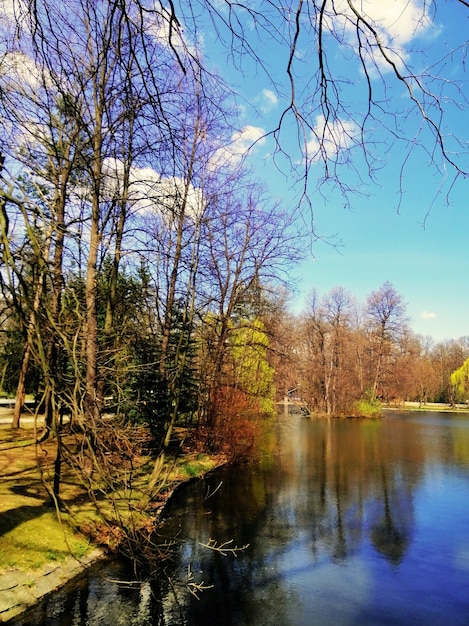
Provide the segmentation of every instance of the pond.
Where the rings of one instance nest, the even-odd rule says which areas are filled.
[[[180,490],[169,505],[163,534],[177,537],[173,558],[153,580],[136,584],[124,567],[115,562],[92,569],[80,582],[57,593],[17,623],[57,625],[186,625],[279,626],[409,624],[469,624],[469,415],[431,412],[408,413],[388,412],[383,420],[309,420],[299,416],[281,416],[258,460],[238,467],[224,468]],[[194,594],[187,590],[188,581]]]

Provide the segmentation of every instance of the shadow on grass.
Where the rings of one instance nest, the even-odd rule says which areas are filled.
[[[23,523],[39,517],[49,510],[49,507],[45,504],[39,504],[35,506],[31,505],[22,505],[16,508],[12,509],[0,513],[0,536],[10,532]]]

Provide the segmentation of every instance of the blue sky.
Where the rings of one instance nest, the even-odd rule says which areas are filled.
[[[327,190],[327,201],[314,190],[314,182],[322,173],[320,164],[313,164],[310,175],[310,187],[315,230],[323,239],[315,242],[305,262],[294,270],[292,276],[298,283],[293,305],[295,311],[301,310],[306,294],[314,287],[322,295],[338,284],[353,293],[361,303],[386,281],[390,281],[405,301],[413,330],[417,333],[431,336],[437,341],[469,335],[469,293],[467,277],[469,266],[468,236],[469,232],[468,182],[461,177],[453,188],[449,203],[445,197],[453,176],[448,168],[445,181],[442,163],[436,158],[440,171],[431,166],[428,153],[417,148],[409,160],[405,171],[402,202],[399,195],[399,169],[406,156],[405,145],[391,147],[381,128],[373,138],[377,142],[376,152],[382,166],[374,183],[368,182],[359,151],[351,152],[352,165],[359,170],[363,180],[356,184],[360,194],[350,196],[350,208],[345,207],[344,197],[332,189]],[[416,0],[395,0],[384,3],[380,0],[362,0],[364,7],[378,22],[389,42],[400,47],[408,63],[419,69],[430,67],[432,73],[443,73],[449,82],[445,84],[444,131],[448,136],[451,150],[460,150],[462,162],[468,164],[469,147],[463,143],[469,138],[468,114],[464,100],[469,90],[460,52],[450,53],[468,38],[469,10],[456,1],[438,2],[438,12],[427,19],[416,29],[421,3]],[[241,95],[240,115],[247,137],[255,138],[275,125],[282,107],[282,97],[263,73],[256,70],[245,59],[243,76],[231,69],[228,61],[221,69],[228,82],[237,84]],[[296,206],[299,190],[289,176],[279,175],[272,162],[273,142],[267,140],[253,151],[250,163],[274,196],[281,199],[286,208]],[[360,87],[364,81],[357,65],[341,66],[340,50],[331,48],[329,52],[338,71],[357,77],[351,83],[351,89],[357,84],[355,107],[365,106]],[[286,54],[272,44],[268,57],[274,77],[285,85]],[[300,73],[305,77],[315,55],[306,38],[300,41],[298,52]],[[405,94],[400,85],[388,92],[391,109],[404,110]],[[410,139],[418,130],[418,118],[397,119]],[[285,144],[295,159],[300,159],[294,142],[286,134]],[[424,132],[418,136],[431,151],[430,136]],[[353,182],[353,174],[344,169],[343,176]],[[209,37],[205,44],[209,53],[212,44]],[[433,65],[445,55],[446,62]],[[452,136],[463,142],[460,146]]]
[[[462,176],[452,188],[453,172],[442,161],[418,115],[405,117],[408,95],[402,85],[395,82],[380,62],[377,66],[387,84],[385,90],[373,71],[369,73],[375,96],[388,110],[381,121],[379,113],[368,129],[367,139],[379,166],[374,182],[369,181],[361,149],[349,139],[358,137],[354,124],[367,107],[366,84],[351,44],[355,31],[346,20],[337,20],[337,38],[327,37],[327,57],[334,79],[338,78],[347,105],[342,123],[350,135],[348,139],[336,128],[336,137],[345,149],[332,156],[351,159],[338,172],[339,180],[358,190],[345,199],[332,184],[317,193],[316,184],[323,174],[322,164],[312,160],[308,185],[313,215],[305,208],[298,223],[306,233],[314,220],[314,230],[304,263],[292,269],[292,284],[296,285],[292,308],[298,313],[312,287],[323,295],[336,286],[342,286],[364,303],[368,295],[389,280],[405,301],[413,330],[439,341],[469,335],[469,291],[468,287],[469,255],[467,240],[469,232],[468,181]],[[241,27],[270,73],[248,55],[230,55],[220,44],[221,31],[214,29],[206,13],[196,11],[196,2],[181,1],[180,9],[190,22],[191,11],[197,23],[197,35],[207,64],[238,92],[237,102],[240,133],[232,138],[242,151],[259,139],[246,161],[288,212],[296,209],[303,182],[297,181],[285,158],[277,158],[283,174],[275,167],[273,138],[260,139],[275,127],[291,95],[286,71],[298,0],[286,0],[282,3],[252,0],[245,4],[261,16],[279,6],[291,6],[290,32],[285,31],[286,45],[276,43],[269,28],[253,28],[252,15],[239,13]],[[402,59],[417,72],[444,78],[431,86],[442,96],[442,130],[448,143],[449,154],[469,173],[468,77],[465,72],[469,25],[469,9],[456,0],[354,0],[357,7],[367,13],[392,59],[403,69],[393,51],[398,48]],[[314,78],[317,67],[317,45],[314,32],[303,23],[294,62],[298,103],[314,128],[321,130],[321,114]],[[294,166],[303,167],[304,157],[298,149],[297,131],[289,115],[280,139]],[[408,140],[393,145],[381,122]],[[334,8],[350,16],[347,0],[334,0]],[[228,5],[217,0],[211,4],[223,14]],[[318,146],[310,134],[306,138],[310,153]],[[305,0],[302,21],[314,5]],[[181,37],[196,38],[190,28]],[[421,11],[424,5],[431,12],[424,17]],[[400,166],[407,163],[401,180]],[[436,113],[429,103],[428,114]],[[409,145],[416,144],[409,156]],[[225,31],[228,46],[232,41]]]
[[[355,211],[347,211],[336,207],[320,213],[318,220],[326,232],[332,225],[342,237],[343,246],[337,249],[321,243],[314,245],[315,259],[311,256],[298,271],[303,293],[314,286],[321,294],[329,291],[333,286],[341,285],[355,294],[360,302],[365,302],[367,295],[389,280],[405,301],[413,330],[417,333],[431,336],[437,341],[469,335],[469,300],[467,288],[469,216],[459,209],[437,206],[426,220],[425,230],[419,223],[425,207],[412,207],[398,215],[378,195],[379,211],[374,208],[372,201],[360,204]],[[303,297],[300,293],[295,299],[295,310],[301,309]]]

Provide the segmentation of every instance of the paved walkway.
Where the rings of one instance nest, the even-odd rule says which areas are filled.
[[[13,408],[0,404],[0,424],[5,425],[11,425],[13,418]],[[42,425],[44,416],[40,415],[36,418],[33,413],[31,413],[26,411],[21,414],[20,421],[20,425],[24,424],[33,425],[36,419],[38,424]]]
[[[96,549],[79,560],[71,557],[62,563],[49,563],[37,570],[26,572],[14,569],[0,572],[0,623],[7,622],[34,605],[43,598],[80,574],[92,563],[103,557],[103,551]]]

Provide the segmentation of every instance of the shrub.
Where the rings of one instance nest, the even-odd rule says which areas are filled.
[[[372,418],[377,418],[381,417],[382,408],[381,403],[378,399],[362,399],[355,401],[353,407],[353,416],[359,417]]]

